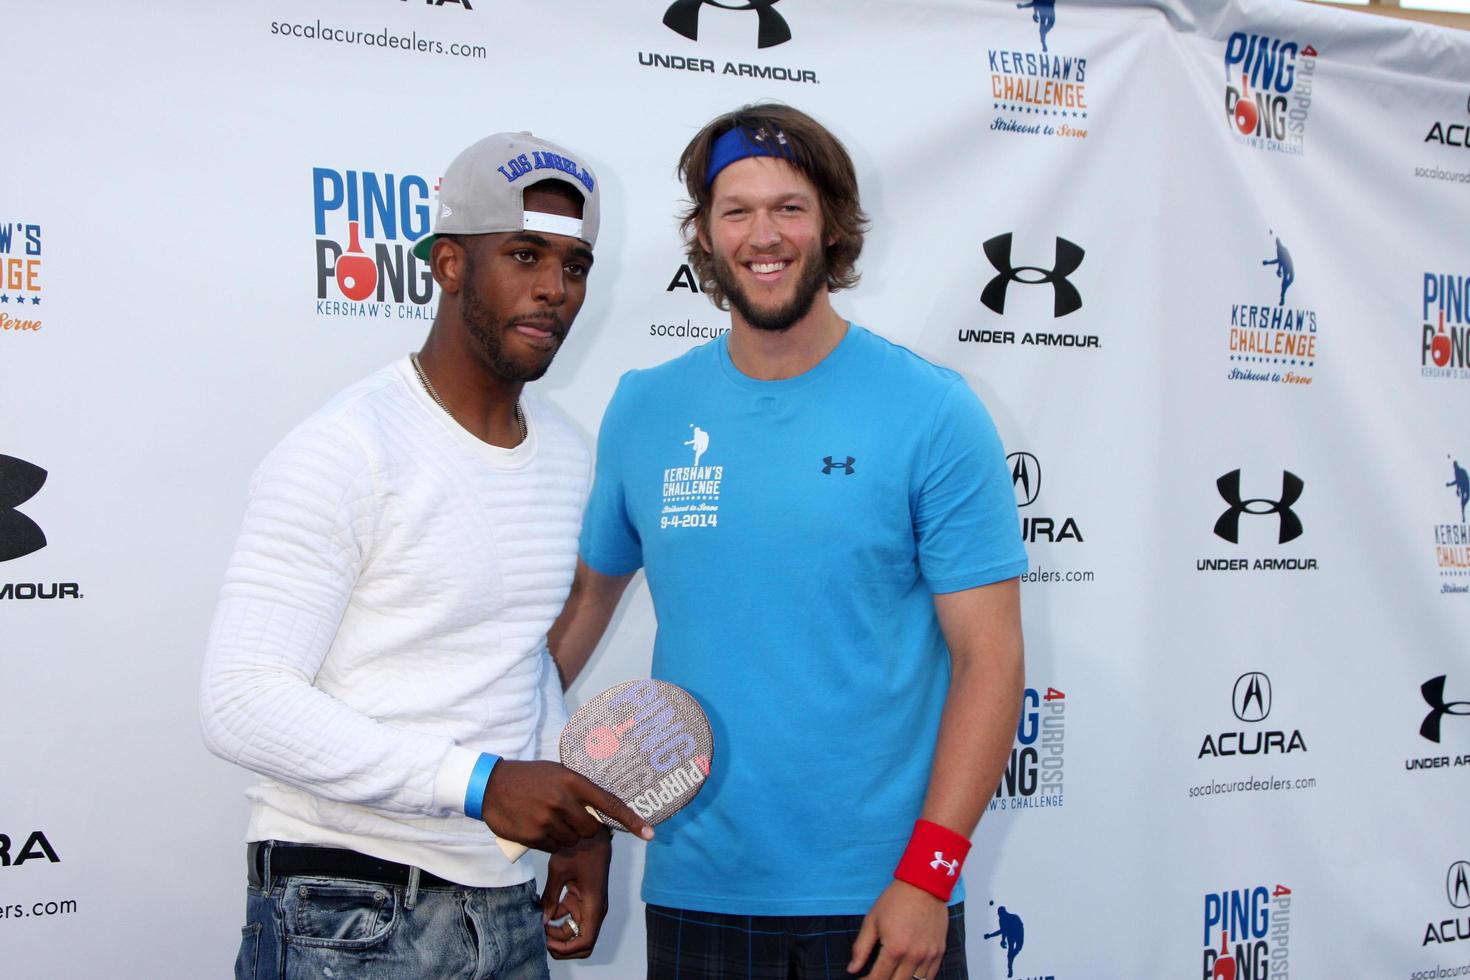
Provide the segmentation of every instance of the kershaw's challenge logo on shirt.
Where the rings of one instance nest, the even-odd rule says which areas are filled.
[[[665,468],[662,477],[662,509],[660,513],[659,526],[661,530],[718,526],[718,513],[724,469],[722,465],[707,465],[702,461],[711,444],[711,434],[692,422],[689,426],[690,437],[682,445],[692,451],[692,464]]]

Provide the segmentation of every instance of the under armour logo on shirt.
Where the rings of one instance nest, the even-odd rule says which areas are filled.
[[[947,877],[955,877],[959,863],[959,858],[950,861],[946,861],[942,852],[935,851],[935,860],[929,863],[932,869],[938,870],[942,867],[947,870]]]
[[[827,456],[822,458],[824,465],[821,472],[825,475],[830,475],[834,468],[839,468],[844,470],[844,475],[852,475],[854,471],[855,458],[850,456],[845,457],[845,462],[835,462],[833,456]]]

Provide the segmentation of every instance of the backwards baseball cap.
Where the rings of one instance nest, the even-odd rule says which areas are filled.
[[[482,139],[461,152],[445,170],[438,193],[438,208],[433,233],[417,241],[412,254],[427,261],[434,240],[441,234],[482,234],[531,230],[576,237],[594,246],[599,227],[599,196],[595,177],[579,156],[527,132],[495,134]],[[581,219],[524,210],[523,189],[544,180],[556,180],[566,184],[582,197],[583,213]]]

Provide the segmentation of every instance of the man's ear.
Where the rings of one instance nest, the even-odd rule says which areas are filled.
[[[457,295],[464,286],[464,276],[468,264],[465,246],[457,241],[441,236],[436,239],[431,247],[429,263],[432,276],[442,291],[450,295]]]
[[[696,240],[701,249],[707,254],[712,254],[712,243],[706,227],[707,215],[699,218],[695,221]]]

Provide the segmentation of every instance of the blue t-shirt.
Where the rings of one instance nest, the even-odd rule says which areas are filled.
[[[662,825],[648,849],[642,897],[649,903],[713,912],[760,915],[864,914],[889,881],[921,809],[949,678],[949,659],[931,597],[1016,577],[1027,569],[1015,502],[1001,444],[985,409],[960,376],[852,324],[836,349],[807,373],[784,381],[754,381],[733,366],[723,337],[658,367],[624,375],[602,421],[593,489],[581,536],[581,556],[594,570],[613,576],[644,567],[658,622],[651,675],[688,689],[708,711],[716,744],[709,782],[689,806]]]

